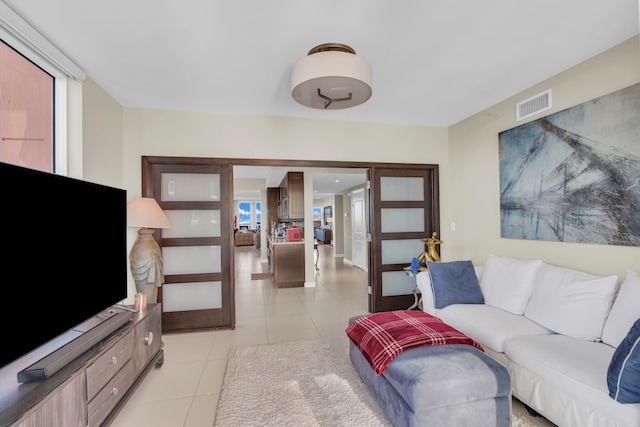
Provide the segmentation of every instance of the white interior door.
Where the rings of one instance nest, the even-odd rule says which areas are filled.
[[[352,257],[353,265],[356,267],[367,271],[366,238],[365,208],[364,189],[356,190],[351,193],[351,207],[352,229]]]

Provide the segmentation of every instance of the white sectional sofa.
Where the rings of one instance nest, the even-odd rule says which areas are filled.
[[[616,276],[601,277],[531,259],[521,259],[490,255],[484,266],[473,266],[469,260],[427,264],[429,270],[418,273],[416,279],[421,296],[421,306],[424,311],[440,318],[450,325],[478,341],[488,354],[511,370],[513,395],[553,423],[563,427],[589,427],[640,426],[640,275],[628,269],[623,282]],[[621,403],[613,398],[615,392],[618,400],[636,403]]]

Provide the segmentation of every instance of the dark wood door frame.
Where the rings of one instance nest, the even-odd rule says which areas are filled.
[[[421,169],[428,170],[436,184],[431,189],[430,197],[433,202],[432,210],[429,214],[430,221],[433,229],[439,231],[440,212],[439,203],[439,169],[438,164],[370,162],[346,161],[314,160],[268,159],[226,158],[186,157],[158,157],[144,156],[156,163],[175,163],[186,162],[192,165],[197,164],[210,165],[214,164],[236,166],[262,166],[288,168],[354,168],[367,170],[368,190],[371,194],[376,191],[375,184],[371,182],[370,173],[372,169],[396,169],[400,170],[415,169]],[[376,210],[371,207],[374,198],[368,196],[369,204],[366,209],[366,224],[368,239],[370,259],[379,260],[375,257],[371,257],[371,254],[378,254],[380,249],[376,243],[380,239],[372,235],[371,221],[375,220],[372,216]],[[143,169],[142,180],[142,195],[154,193],[150,182],[146,182],[144,170]],[[376,287],[380,286],[375,280],[369,286],[373,287],[370,293],[369,307],[372,311],[373,305],[371,300],[372,295],[376,295],[381,291]],[[373,278],[381,271],[381,265],[369,264],[369,276]],[[230,250],[235,251],[233,246],[230,242]],[[407,295],[407,301],[414,297]]]
[[[220,211],[220,224],[231,224],[232,203],[233,197],[232,168],[226,163],[202,162],[198,159],[188,158],[171,158],[142,156],[142,196],[155,198],[163,210],[202,209]],[[178,284],[190,282],[219,282],[221,286],[221,307],[217,308],[162,312],[162,323],[163,333],[213,329],[235,329],[235,281],[233,251],[233,234],[230,227],[222,226],[218,237],[165,238],[159,233],[153,234],[160,247],[221,246],[221,271],[195,274],[181,274],[165,275],[165,284]],[[162,193],[162,178],[163,173],[196,173],[220,175],[220,200],[202,201],[163,201],[161,197]],[[158,290],[158,302],[163,303],[163,289],[161,286]]]
[[[383,273],[388,272],[401,272],[411,261],[410,259],[403,263],[394,264],[388,263],[384,265],[382,251],[383,241],[413,241],[422,239],[430,235],[434,232],[440,235],[440,222],[438,210],[439,202],[438,186],[439,187],[437,166],[414,168],[383,168],[375,166],[370,169],[371,173],[369,177],[371,192],[370,196],[371,218],[369,230],[371,234],[369,258],[370,264],[376,267],[369,270],[369,282],[371,289],[369,301],[369,312],[400,310],[410,307],[414,301],[414,295],[383,296]],[[414,199],[408,200],[382,200],[380,180],[384,178],[402,178],[423,179],[423,193]],[[421,224],[413,224],[414,230],[421,231],[383,232],[382,227],[382,212],[385,208],[389,210],[406,209],[413,209],[424,210],[424,216]],[[440,250],[439,246],[436,251]]]

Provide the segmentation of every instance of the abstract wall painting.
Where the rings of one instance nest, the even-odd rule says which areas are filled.
[[[501,237],[507,238],[626,246],[640,246],[640,83],[499,133],[499,146]]]

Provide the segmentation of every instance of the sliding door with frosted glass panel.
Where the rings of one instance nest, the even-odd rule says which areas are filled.
[[[439,235],[438,190],[438,165],[425,165],[418,169],[396,169],[372,168],[372,201],[371,236],[373,249],[370,253],[370,265],[374,267],[369,270],[370,287],[370,311],[375,312],[408,309],[414,302],[413,291],[416,286],[415,278],[408,275],[403,269],[411,263],[411,259],[427,249],[420,240],[431,235],[435,230]]]
[[[203,329],[217,329],[234,328],[235,320],[233,302],[233,263],[231,239],[232,220],[230,215],[233,199],[230,195],[230,165],[168,164],[151,164],[151,182],[147,187],[152,188],[153,194],[171,221],[174,228],[161,230],[160,244],[164,262],[165,283],[160,290],[158,300],[162,305],[162,317],[163,332],[189,331]]]

